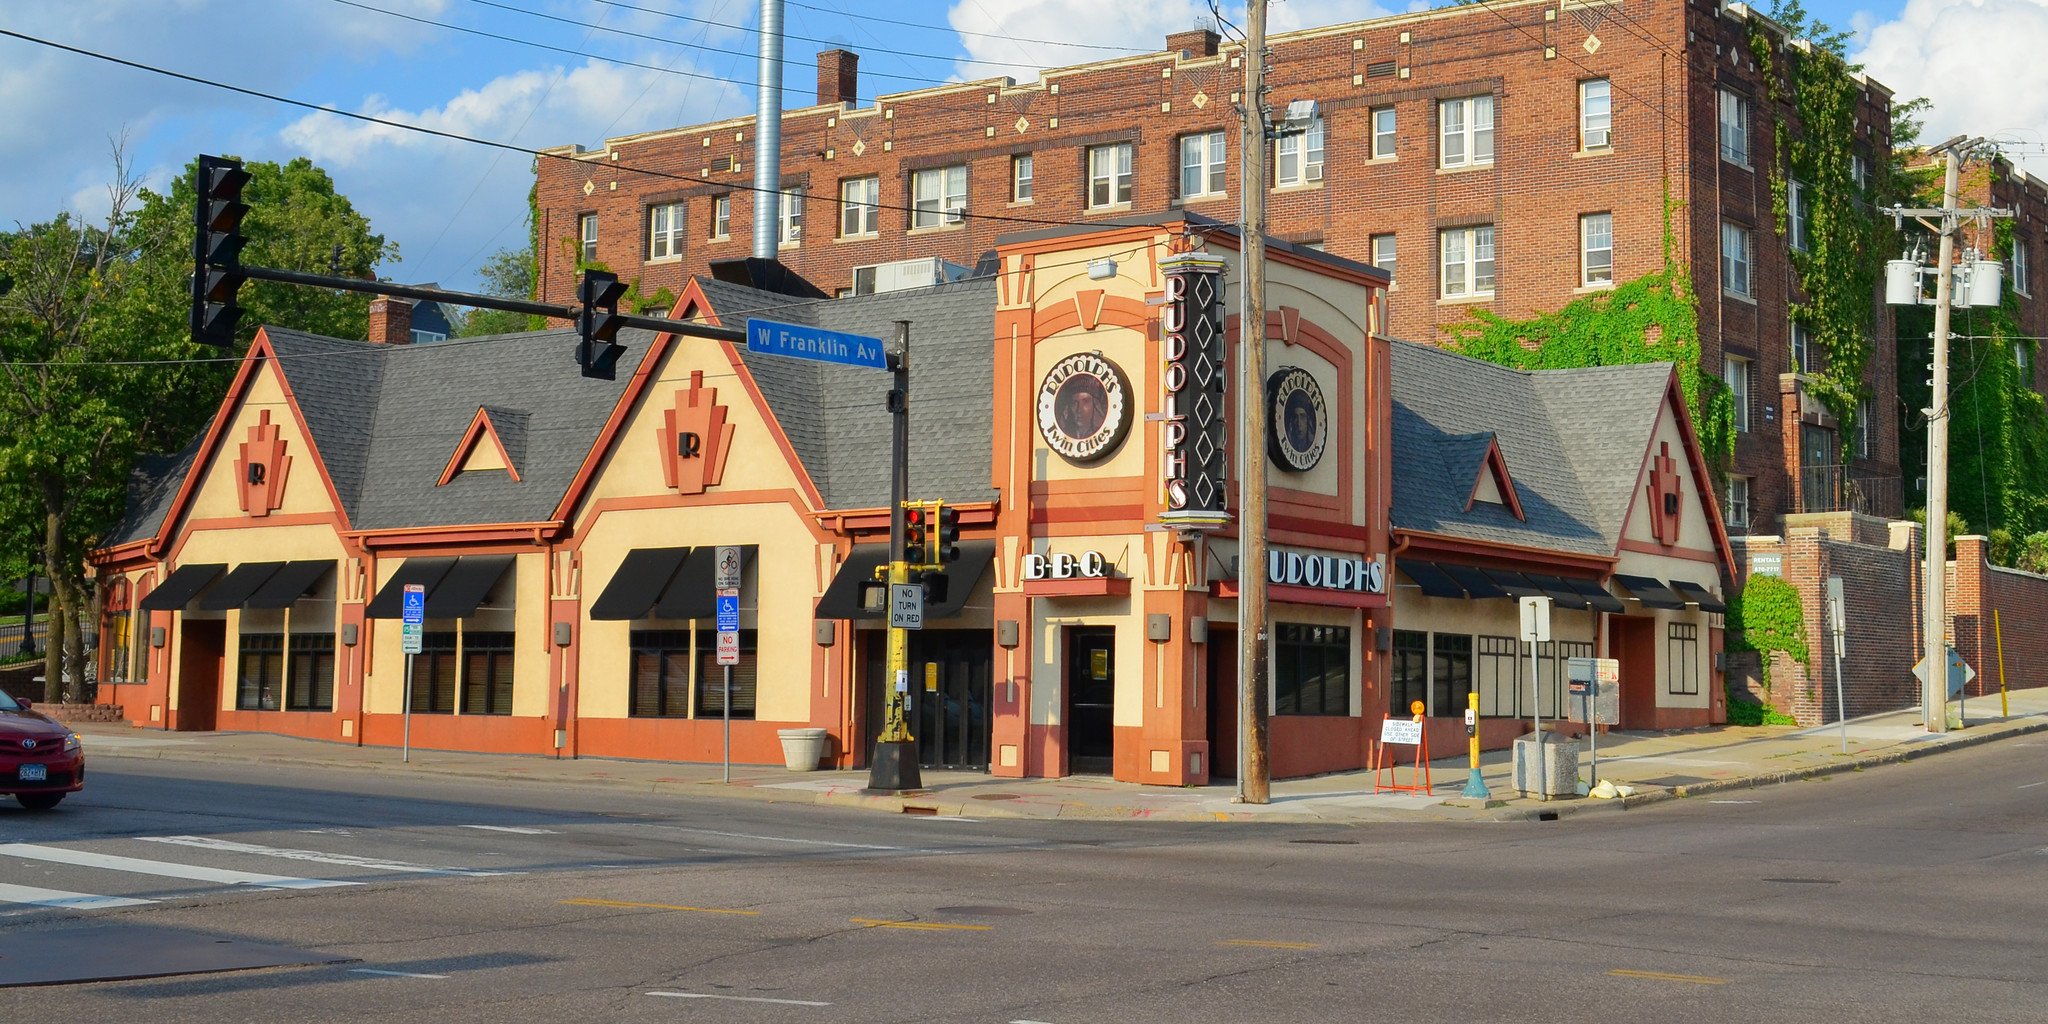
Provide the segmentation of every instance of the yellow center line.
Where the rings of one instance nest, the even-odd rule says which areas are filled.
[[[873,928],[891,928],[915,930],[992,930],[992,926],[906,921],[898,921],[854,918],[850,922]]]
[[[1708,985],[1719,985],[1729,983],[1730,979],[1710,976],[1698,976],[1624,969],[1615,969],[1605,973],[1614,976],[1639,978]]]
[[[720,914],[757,916],[759,911],[709,908],[675,905],[607,900],[590,898],[571,898],[557,901],[563,904],[586,906],[659,909]]]
[[[1230,946],[1242,946],[1287,949],[1306,949],[1315,948],[1318,944],[1312,943],[1286,942],[1242,939],[1217,941],[1215,945]]]

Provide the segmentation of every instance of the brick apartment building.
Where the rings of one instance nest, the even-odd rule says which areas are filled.
[[[1513,318],[1547,310],[1664,267],[1667,200],[1676,255],[1691,266],[1705,368],[1728,379],[1738,400],[1739,435],[1721,510],[1733,533],[1772,533],[1786,513],[1852,507],[1883,516],[1901,512],[1895,360],[1888,344],[1876,344],[1866,374],[1872,399],[1859,435],[1838,446],[1833,421],[1801,385],[1806,350],[1785,314],[1797,286],[1776,221],[1767,169],[1778,164],[1773,126],[1796,120],[1789,103],[1771,103],[1747,44],[1748,7],[1702,0],[1504,0],[1274,35],[1270,102],[1316,99],[1322,118],[1308,135],[1275,143],[1269,223],[1273,235],[1394,271],[1391,334],[1428,343],[1478,308]],[[1184,209],[1227,220],[1238,214],[1237,109],[1243,77],[1240,47],[1198,29],[1168,36],[1164,51],[1045,71],[1035,83],[970,82],[858,100],[857,55],[836,49],[819,54],[817,104],[784,112],[781,166],[788,195],[779,226],[780,261],[827,292],[880,290],[967,273],[1006,231]],[[601,262],[653,295],[751,251],[753,117],[611,139],[599,150],[565,147],[537,169],[542,299],[570,300],[579,263]],[[1890,154],[1889,90],[1863,78],[1856,144],[1868,167]],[[1882,309],[1876,336],[1892,336]]]

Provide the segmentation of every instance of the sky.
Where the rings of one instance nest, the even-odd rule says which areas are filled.
[[[582,143],[753,112],[757,0],[70,0],[58,3],[11,0],[0,14],[0,28],[305,102],[533,148]],[[170,79],[4,36],[0,41],[0,151],[18,155],[0,164],[0,222],[34,223],[66,210],[103,217],[118,145],[132,173],[159,187],[200,152],[269,160],[310,156],[400,250],[400,262],[379,267],[381,275],[402,281],[474,288],[477,268],[499,248],[522,245],[532,157],[431,137]],[[786,0],[785,105],[811,102],[816,52],[838,46],[860,52],[863,94],[1004,75],[1030,81],[1039,69],[1162,49],[1165,36],[1209,15],[1207,0],[1153,0],[1119,5],[1081,0]],[[2048,0],[1807,0],[1813,17],[1855,33],[1850,55],[1902,97],[1927,96],[1935,103],[1926,134],[1931,140],[1965,132],[2009,141],[2011,155],[2037,173],[2048,173],[2048,63],[2032,59],[2048,47]],[[1386,15],[1411,0],[1280,0],[1271,7],[1275,31]],[[1241,25],[1242,1],[1221,8]]]

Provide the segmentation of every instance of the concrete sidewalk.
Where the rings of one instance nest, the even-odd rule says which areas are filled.
[[[1470,769],[1464,758],[1431,763],[1431,794],[1376,793],[1373,772],[1354,772],[1274,782],[1269,805],[1234,804],[1234,785],[1180,788],[1149,787],[1086,776],[1057,779],[998,779],[979,772],[926,770],[924,791],[907,797],[863,794],[866,772],[791,773],[778,766],[738,765],[725,785],[720,765],[416,751],[407,764],[395,748],[353,746],[254,733],[178,733],[85,723],[76,726],[93,761],[158,759],[221,764],[268,765],[558,785],[717,799],[748,799],[846,806],[885,812],[983,817],[1354,823],[1392,821],[1521,819],[1540,814],[1606,810],[1849,771],[2048,730],[2048,688],[2013,693],[2006,716],[1997,697],[1971,700],[1967,728],[1938,735],[1922,732],[1917,707],[1849,721],[1845,754],[1840,726],[1803,730],[1784,726],[1717,727],[1673,733],[1609,733],[1599,739],[1598,777],[1637,788],[1635,796],[1617,800],[1578,798],[1538,801],[1511,792],[1509,752],[1491,751],[1482,757],[1482,777],[1494,796],[1487,801],[1461,797]],[[1581,778],[1590,763],[1581,739]],[[1413,769],[1402,768],[1398,781],[1409,783]]]

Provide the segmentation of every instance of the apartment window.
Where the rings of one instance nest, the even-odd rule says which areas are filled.
[[[1810,332],[1804,325],[1795,321],[1790,324],[1790,343],[1792,363],[1796,373],[1812,373]]]
[[[1274,715],[1349,715],[1350,669],[1350,627],[1278,623],[1275,632],[1274,659],[1275,692]]]
[[[648,213],[649,259],[660,259],[682,255],[684,250],[684,239],[685,205],[681,203],[650,206]]]
[[[1180,194],[1183,199],[1223,195],[1225,191],[1226,169],[1226,136],[1223,131],[1184,136],[1180,140]]]
[[[1421,631],[1394,630],[1392,638],[1389,708],[1392,713],[1406,715],[1413,702],[1426,700],[1428,687],[1428,634]]]
[[[1322,181],[1325,157],[1325,134],[1323,122],[1318,116],[1304,133],[1279,137],[1276,144],[1276,187],[1296,186]]]
[[[1089,183],[1088,208],[1102,208],[1129,204],[1132,199],[1132,145],[1128,143],[1118,143],[1087,148],[1087,164]]]
[[[1027,153],[1012,157],[1011,165],[1011,176],[1012,198],[1014,202],[1031,202],[1033,197],[1033,154]]]
[[[1370,237],[1372,265],[1386,272],[1390,278],[1394,276],[1396,268],[1396,235],[1392,233],[1374,234]]]
[[[235,709],[247,711],[279,711],[283,685],[284,657],[284,636],[280,634],[244,634],[240,638],[240,668]]]
[[[722,195],[714,198],[711,217],[710,231],[712,239],[726,239],[730,237],[731,215],[731,195]]]
[[[1672,623],[1669,627],[1669,646],[1667,654],[1667,692],[1676,695],[1697,695],[1700,691],[1698,625],[1687,623]]]
[[[285,694],[286,710],[329,712],[334,708],[335,637],[334,633],[293,633],[289,639],[290,665]]]
[[[1447,229],[1439,234],[1442,259],[1442,298],[1466,298],[1491,296],[1494,291],[1494,229],[1490,226]]]
[[[967,169],[965,165],[952,166],[917,171],[912,174],[913,228],[928,228],[962,223],[967,191]]]
[[[1723,512],[1726,525],[1732,527],[1747,528],[1749,524],[1751,478],[1739,476],[1728,476]]]
[[[1725,160],[1745,166],[1749,166],[1749,102],[1747,98],[1731,91],[1721,90],[1719,94],[1719,136],[1721,157]]]
[[[1580,216],[1582,264],[1582,286],[1608,285],[1613,283],[1613,234],[1611,213],[1595,213]]]
[[[595,213],[588,213],[578,216],[581,259],[587,263],[596,260],[598,218]]]
[[[512,714],[514,642],[515,633],[474,631],[465,633],[462,638],[464,669],[461,685],[463,694],[462,713],[474,715],[508,715]]]
[[[1797,180],[1788,182],[1787,195],[1787,225],[1788,243],[1792,249],[1803,252],[1809,249],[1810,225],[1811,221],[1807,188]]]
[[[1855,457],[1867,459],[1872,456],[1872,449],[1874,409],[1870,400],[1866,398],[1859,400],[1856,411],[1856,428]]]
[[[1432,670],[1430,715],[1440,717],[1460,715],[1466,707],[1473,688],[1473,642],[1471,635],[1437,633],[1432,636]]]
[[[2011,258],[2012,289],[2018,294],[2030,296],[2029,271],[2026,240],[2022,237],[2014,235]]]
[[[1396,157],[1396,110],[1390,106],[1371,110],[1372,132],[1372,158],[1377,159],[1387,159]]]
[[[1581,150],[1589,150],[1611,147],[1612,123],[1612,88],[1608,79],[1590,79],[1580,83],[1580,112]]]
[[[878,234],[879,200],[879,177],[843,179],[840,186],[842,210],[841,215],[841,234],[843,238]]]
[[[1724,358],[1724,379],[1730,391],[1735,430],[1746,433],[1750,428],[1750,360],[1732,356]]]
[[[1858,188],[1867,190],[1869,174],[1868,163],[1861,154],[1852,154],[1851,167],[1853,180]]]
[[[1748,298],[1752,295],[1751,282],[1751,233],[1748,229],[1732,223],[1724,222],[1721,230],[1722,240],[1721,267],[1724,293]]]
[[[2027,341],[2019,340],[2012,343],[2012,352],[2014,363],[2018,370],[2018,377],[2021,384],[2029,389],[2033,388],[2032,380],[2034,376],[2032,352]]]
[[[791,247],[800,245],[802,232],[805,192],[799,189],[781,194],[778,206],[778,247]]]
[[[716,659],[716,632],[711,630],[699,630],[697,636],[696,648],[697,672],[697,713],[699,717],[724,718],[725,698],[725,666],[718,665]],[[755,718],[758,665],[756,630],[741,630],[739,636],[739,663],[731,667],[731,717],[735,719],[751,719]]]
[[[1494,162],[1494,98],[1490,95],[1477,96],[1440,101],[1439,110],[1441,143],[1440,166],[1447,168],[1488,165]]]
[[[452,631],[435,631],[422,634],[422,653],[414,657],[411,711],[416,714],[453,714],[456,706],[456,685],[458,673],[458,634]]]

